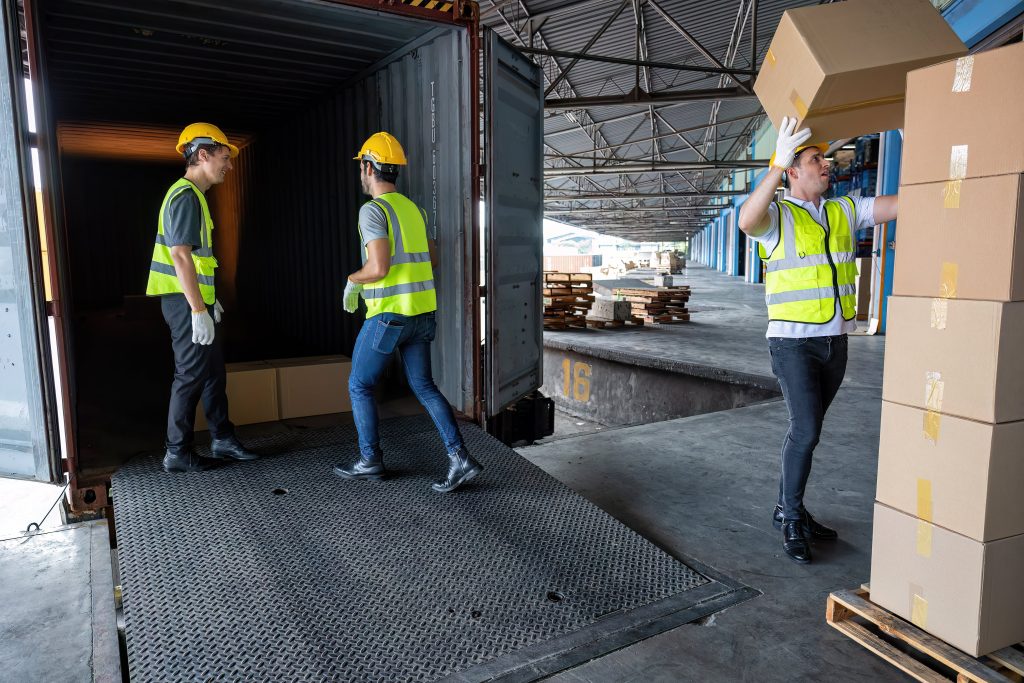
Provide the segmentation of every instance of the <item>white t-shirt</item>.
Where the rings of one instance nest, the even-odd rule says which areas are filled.
[[[836,315],[826,324],[808,324],[780,321],[769,321],[766,337],[802,338],[807,337],[834,336],[857,331],[856,319],[848,321],[843,319],[840,301],[836,300]],[[776,202],[772,202],[768,210],[771,226],[762,234],[752,238],[763,245],[767,253],[771,253],[776,247],[781,237],[779,210]],[[874,226],[874,197],[849,197],[854,202],[857,224],[851,227],[854,237],[857,230]],[[823,200],[819,200],[819,205],[787,195],[785,199],[806,209],[813,219],[828,232],[827,224],[822,221],[820,211]]]

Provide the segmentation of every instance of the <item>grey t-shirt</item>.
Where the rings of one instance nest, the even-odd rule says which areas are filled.
[[[371,241],[378,239],[388,239],[387,219],[384,210],[377,204],[372,201],[363,204],[360,209],[358,219],[364,248]]]
[[[184,189],[171,199],[164,208],[163,222],[165,243],[168,247],[182,245],[190,245],[194,248],[200,248],[202,243],[201,235],[203,218],[199,199],[192,189]]]

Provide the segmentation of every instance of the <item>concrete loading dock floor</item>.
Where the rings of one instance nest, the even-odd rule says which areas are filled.
[[[777,497],[780,450],[789,415],[782,401],[651,424],[602,431],[519,450],[523,455],[676,557],[693,557],[764,594],[698,623],[681,627],[552,677],[560,683],[630,681],[852,681],[909,680],[903,674],[825,624],[825,600],[831,590],[856,587],[868,580],[881,396],[883,337],[851,336],[846,380],[827,417],[807,492],[808,507],[816,517],[840,530],[838,543],[814,545],[814,563],[801,567],[782,553],[780,532],[771,527],[771,513]],[[726,372],[771,377],[762,288],[700,267],[691,267],[680,280],[693,288],[693,304],[709,307],[688,324],[630,330],[546,333],[546,340],[692,364]]]

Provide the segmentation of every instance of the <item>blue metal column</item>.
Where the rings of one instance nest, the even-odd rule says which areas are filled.
[[[899,131],[889,131],[883,134],[881,153],[878,196],[898,193],[902,143],[902,137]],[[876,255],[884,250],[882,276],[882,291],[881,314],[879,318],[879,332],[885,332],[887,309],[887,299],[891,295],[895,260],[896,220],[885,224],[883,244],[875,244]]]

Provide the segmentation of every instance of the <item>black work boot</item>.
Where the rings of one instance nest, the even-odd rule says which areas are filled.
[[[819,523],[805,510],[802,519],[806,536],[813,540],[835,540],[839,537],[837,531]],[[773,515],[773,526],[777,529],[781,529],[784,519],[781,505],[776,505]]]
[[[163,461],[163,469],[167,472],[194,472],[203,471],[215,468],[221,464],[217,461],[212,459],[199,456],[189,449],[180,452],[166,451]]]
[[[446,479],[433,483],[432,487],[434,491],[445,493],[453,491],[461,485],[469,481],[483,471],[482,465],[475,461],[463,447],[449,454],[449,467]]]
[[[241,461],[248,461],[258,459],[258,455],[246,449],[236,436],[232,436],[221,439],[214,438],[211,442],[212,457],[218,459],[231,459]]]
[[[799,563],[804,564],[809,563],[811,559],[810,547],[804,529],[803,520],[797,519],[795,520],[784,520],[782,527],[785,553],[793,560]]]
[[[384,478],[387,473],[384,467],[381,454],[376,454],[369,457],[362,455],[354,464],[347,466],[340,464],[335,465],[333,469],[334,474],[343,478],[350,479],[357,479],[380,480]]]

